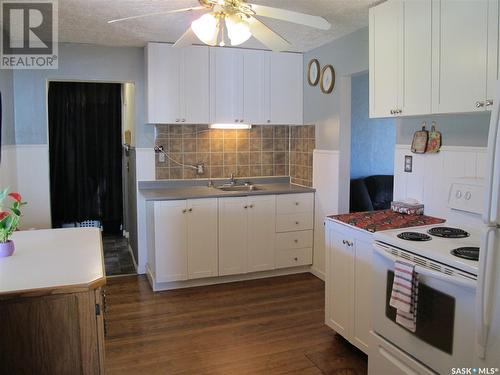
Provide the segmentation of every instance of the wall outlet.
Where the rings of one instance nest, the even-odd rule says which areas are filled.
[[[404,171],[408,173],[412,173],[412,171],[413,157],[410,155],[405,155],[404,166]]]

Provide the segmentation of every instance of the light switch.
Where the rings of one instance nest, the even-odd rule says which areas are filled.
[[[410,155],[405,155],[404,166],[404,171],[408,173],[412,173],[412,171],[413,157]]]

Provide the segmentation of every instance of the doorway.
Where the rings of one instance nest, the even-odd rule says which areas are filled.
[[[351,146],[350,175],[350,212],[371,211],[389,208],[393,197],[394,165],[394,156],[396,140],[396,124],[394,118],[373,119],[369,118],[369,79],[368,72],[351,76]]]
[[[79,82],[58,82],[49,82],[48,95],[49,152],[52,228],[77,227],[99,227],[102,233],[106,272],[107,276],[135,273],[128,240],[124,237],[126,198],[124,191],[124,149],[122,145],[123,133],[123,85],[119,83]]]

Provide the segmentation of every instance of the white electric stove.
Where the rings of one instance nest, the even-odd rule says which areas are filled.
[[[474,321],[480,239],[483,188],[481,180],[458,180],[451,184],[448,202],[449,210],[448,220],[442,224],[377,232],[374,236],[373,275],[373,295],[374,301],[372,343],[369,356],[369,374],[443,374],[450,373],[452,368],[465,367],[472,363],[474,350]],[[405,260],[413,262],[419,278],[419,286],[417,324],[416,332],[411,332],[395,322],[396,311],[389,304],[394,274],[394,264],[396,260]]]

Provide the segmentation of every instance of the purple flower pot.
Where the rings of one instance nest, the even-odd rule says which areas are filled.
[[[0,243],[0,258],[3,257],[7,257],[11,256],[14,252],[15,249],[14,242],[10,240],[8,240],[8,241],[4,243]]]

